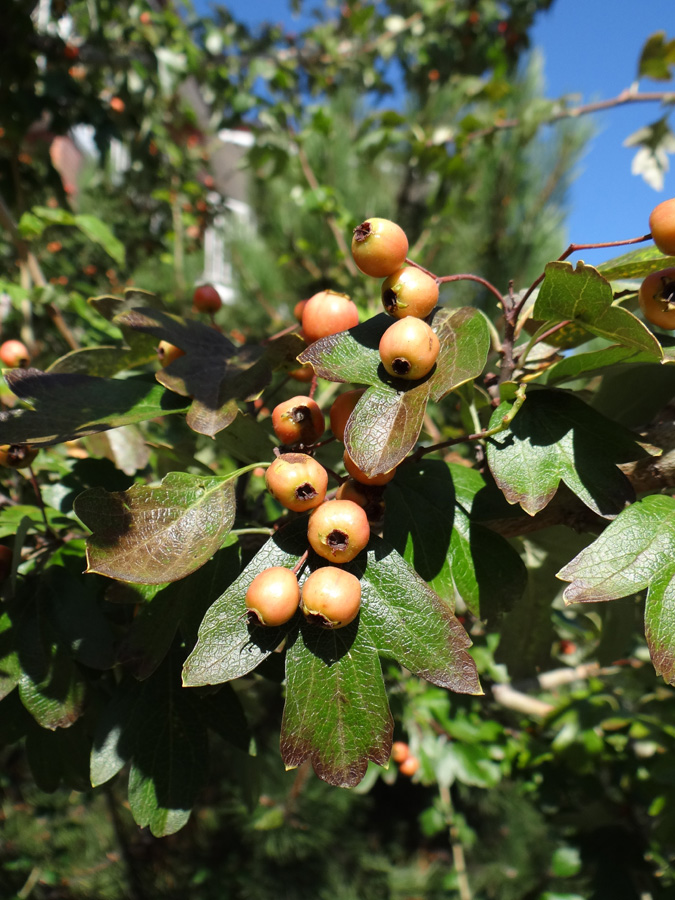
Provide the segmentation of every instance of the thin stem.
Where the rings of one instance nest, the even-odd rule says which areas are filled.
[[[233,478],[238,478],[243,475],[258,468],[267,468],[273,464],[270,462],[256,462],[236,470],[237,471],[228,476],[226,476],[225,480],[229,480]]]
[[[307,549],[300,558],[294,567],[292,571],[294,575],[298,575],[298,574],[307,560],[309,553],[309,549]]]
[[[472,894],[468,876],[464,851],[455,819],[455,812],[449,787],[439,784],[439,792],[442,803],[446,810],[446,820],[448,827],[448,835],[456,873],[460,900],[472,900]]]
[[[414,463],[429,453],[462,443],[466,443],[484,439],[506,430],[509,426],[525,401],[525,385],[521,384],[517,389],[515,399],[510,411],[503,416],[498,425],[472,434],[459,437],[425,447],[420,448],[403,462],[405,463]]]
[[[405,262],[411,266],[417,268],[438,282],[437,276],[435,275],[429,270],[425,268],[410,258],[406,257]]]
[[[475,275],[466,273],[444,276],[436,279],[439,285],[456,281],[467,280],[479,283],[488,289],[496,298],[501,306],[505,308],[504,299],[502,295],[495,286],[485,279]]]

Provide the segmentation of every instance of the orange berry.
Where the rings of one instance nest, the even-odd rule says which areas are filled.
[[[390,220],[375,217],[366,220],[355,229],[351,247],[353,258],[358,268],[366,274],[375,277],[386,277],[402,267],[408,252],[408,240],[402,228]]]
[[[343,455],[343,463],[347,471],[352,478],[364,485],[377,486],[381,486],[386,484],[394,478],[396,472],[395,468],[388,472],[372,476],[366,475],[356,464],[349,455],[346,450]]]
[[[386,371],[394,377],[409,380],[418,380],[428,374],[433,367],[440,351],[440,344],[437,336],[423,320],[409,316],[397,321],[387,329],[380,340],[379,349],[381,360]]]
[[[325,290],[313,295],[307,302],[303,310],[302,319],[302,327],[306,341],[311,343],[327,336],[347,330],[356,326],[359,322],[358,309],[348,295],[329,290]]]
[[[418,268],[413,266],[406,266],[396,271],[383,282],[381,292],[383,306],[388,314],[397,319],[409,316],[425,319],[437,304],[439,295],[439,288],[435,279]]]
[[[157,354],[162,367],[166,367],[185,354],[185,351],[167,341],[161,340],[157,349]]]
[[[300,598],[300,591],[297,579],[294,573],[288,568],[278,566],[266,569],[255,577],[248,588],[245,599],[246,605],[253,619],[266,626],[278,626],[290,620],[298,609]]]
[[[667,255],[675,255],[675,197],[657,205],[652,211],[649,218],[649,225],[653,240],[660,251]]]
[[[268,490],[283,507],[298,512],[313,509],[323,503],[327,488],[328,475],[323,466],[307,454],[297,453],[286,453],[280,455],[267,470],[265,478]]]
[[[277,405],[272,412],[272,421],[274,432],[283,444],[292,445],[299,443],[312,444],[323,434],[325,428],[324,415],[315,400],[305,396],[296,396]]]
[[[361,600],[361,587],[359,579],[351,573],[333,566],[325,566],[314,571],[306,579],[302,587],[301,600],[302,613],[313,623],[322,627],[337,629],[344,627],[355,619],[359,611]]]
[[[397,741],[392,744],[391,757],[395,763],[399,764],[405,761],[410,755],[410,749],[408,743],[401,741]]]
[[[675,266],[652,273],[645,278],[640,287],[638,297],[639,304],[646,319],[653,324],[661,328],[670,330],[675,329]]]
[[[318,555],[334,563],[342,564],[350,561],[355,557],[367,546],[370,535],[370,527],[365,510],[351,500],[332,500],[317,507],[310,516],[308,524],[308,541]]]
[[[0,361],[5,365],[12,368],[17,367],[26,368],[30,362],[30,355],[24,343],[18,340],[11,339],[4,342],[0,345]]]
[[[346,425],[353,411],[366,389],[362,388],[342,393],[336,398],[331,407],[329,415],[331,429],[334,435],[339,441],[343,442]]]

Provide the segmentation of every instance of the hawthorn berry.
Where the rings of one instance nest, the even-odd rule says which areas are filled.
[[[284,624],[292,618],[298,608],[300,600],[300,590],[296,576],[291,570],[281,566],[275,566],[267,569],[257,575],[251,583],[246,593],[245,602],[252,620],[266,626],[276,626]]]
[[[293,313],[294,317],[298,322],[302,322],[303,312],[308,300],[304,299],[299,301],[295,304]]]
[[[343,463],[350,476],[356,481],[364,485],[377,486],[381,486],[386,484],[394,478],[396,472],[395,468],[388,472],[372,476],[368,476],[362,469],[360,469],[349,455],[346,450],[343,455]]]
[[[408,380],[417,380],[428,374],[434,366],[440,350],[440,344],[438,338],[429,325],[421,319],[409,316],[397,321],[388,328],[381,338],[379,345],[380,356],[384,367],[389,374],[395,377]]]
[[[344,627],[355,619],[359,611],[361,600],[361,588],[359,579],[351,573],[333,566],[324,566],[311,573],[306,579],[302,587],[301,600],[301,610],[309,621],[322,627],[336,629]]]
[[[308,541],[318,555],[334,563],[342,564],[350,561],[367,546],[370,535],[370,527],[365,510],[354,502],[347,500],[332,500],[318,506],[309,517],[308,528]]]
[[[317,293],[307,300],[302,313],[302,331],[307,342],[311,343],[324,337],[355,327],[359,322],[359,316],[357,307],[348,295],[329,290],[325,290]]]
[[[221,308],[222,304],[222,300],[220,294],[214,286],[207,284],[196,287],[193,296],[193,305],[196,310],[203,313],[213,314]]]
[[[392,744],[391,757],[395,763],[399,764],[403,762],[411,755],[409,745],[403,741],[397,741]]]
[[[390,220],[374,217],[364,221],[354,231],[351,247],[353,258],[357,266],[364,274],[380,278],[389,276],[403,266],[408,252],[408,240],[402,228]]]
[[[420,766],[420,762],[418,758],[410,754],[399,766],[399,771],[404,775],[411,778],[418,770]]]
[[[291,378],[300,382],[311,382],[314,376],[314,370],[310,363],[306,363],[299,367],[292,370],[288,373]]]
[[[301,453],[286,453],[280,455],[267,470],[265,477],[267,488],[279,503],[286,508],[297,512],[313,509],[323,503],[326,494],[328,477],[325,468],[309,455]]]
[[[383,281],[381,292],[382,302],[386,313],[397,319],[412,316],[425,319],[437,304],[439,295],[439,288],[435,279],[420,269],[414,266],[406,266],[396,271]]]
[[[343,442],[346,425],[353,411],[366,389],[362,388],[342,393],[336,398],[331,407],[329,415],[331,429],[334,435],[339,441]]]
[[[649,225],[653,241],[661,252],[667,255],[675,255],[675,197],[657,205],[652,211],[649,218]]]
[[[283,444],[292,445],[299,443],[310,444],[317,440],[323,433],[325,428],[324,415],[315,400],[305,396],[295,396],[277,405],[272,412],[272,424],[276,435]]]
[[[641,284],[638,295],[639,304],[646,319],[653,324],[664,329],[675,329],[675,266],[648,275]]]
[[[39,452],[39,448],[26,444],[9,444],[0,446],[0,466],[19,469],[29,467],[35,459]]]
[[[4,342],[0,345],[0,361],[5,365],[9,367],[27,367],[30,362],[30,355],[24,343],[15,339],[11,339]]]
[[[157,350],[157,356],[162,367],[166,367],[185,354],[185,351],[167,341],[163,340],[159,343]]]

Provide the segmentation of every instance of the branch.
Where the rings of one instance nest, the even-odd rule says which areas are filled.
[[[615,97],[605,100],[567,108],[560,109],[548,118],[543,120],[541,124],[552,124],[559,121],[610,109],[627,104],[651,102],[675,103],[675,92],[669,91],[640,93],[629,88],[623,91]],[[518,127],[521,123],[521,119],[513,118],[499,121],[490,126],[470,132],[464,137],[465,142],[488,136],[498,132]]]

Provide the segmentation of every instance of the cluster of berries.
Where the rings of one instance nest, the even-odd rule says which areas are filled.
[[[675,266],[649,274],[642,283],[638,296],[640,306],[646,319],[654,325],[667,330],[675,329]],[[649,221],[652,238],[660,251],[669,256],[675,256],[675,198],[663,202],[655,207],[650,216]]]
[[[266,485],[279,504],[293,511],[311,511],[308,522],[308,542],[316,553],[330,564],[311,572],[300,590],[294,573],[283,567],[273,567],[259,574],[251,583],[245,600],[253,620],[265,625],[281,625],[294,615],[299,605],[307,619],[324,627],[341,628],[353,621],[359,612],[361,596],[360,580],[339,566],[351,561],[368,545],[371,523],[382,516],[381,488],[394,477],[395,470],[371,477],[360,469],[345,450],[342,461],[350,477],[340,485],[335,498],[326,502],[328,473],[309,453],[296,451],[313,446],[324,432],[324,416],[318,404],[309,396],[295,396],[277,405],[272,412],[272,424],[278,439],[292,451],[280,454],[266,472]],[[408,250],[407,236],[399,226],[387,219],[373,218],[355,228],[351,251],[357,265],[365,274],[384,279],[381,298],[385,309],[396,321],[383,335],[379,347],[382,363],[389,375],[410,380],[423,378],[434,366],[440,347],[438,338],[424,321],[438,301],[438,285],[433,277],[417,267],[404,265]],[[297,304],[293,313],[301,323],[303,337],[310,343],[358,325],[358,309],[347,295],[326,289]],[[328,413],[333,436],[343,442],[346,425],[365,388],[339,394]]]

